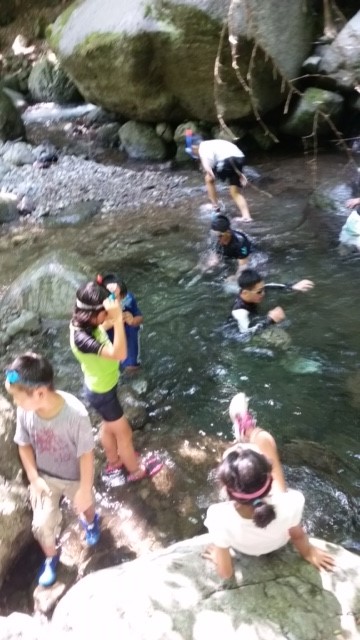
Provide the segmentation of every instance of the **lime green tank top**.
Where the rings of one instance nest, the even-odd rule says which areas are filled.
[[[117,385],[120,376],[119,369],[119,361],[101,357],[101,354],[84,353],[77,348],[75,344],[75,336],[76,328],[70,323],[70,343],[71,349],[75,357],[79,361],[84,377],[84,381],[87,388],[94,393],[105,393],[109,391]],[[94,328],[92,335],[101,345],[111,343],[105,330],[100,326]]]

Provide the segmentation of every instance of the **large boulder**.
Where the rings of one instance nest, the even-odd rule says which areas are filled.
[[[73,255],[67,252],[54,252],[41,258],[28,268],[12,283],[2,300],[2,316],[15,311],[29,310],[37,314],[42,318],[56,319],[69,318],[73,310],[76,290],[82,283],[86,282],[86,266],[81,264],[77,255]]]
[[[223,583],[217,578],[212,563],[203,561],[201,554],[209,540],[207,535],[173,545],[164,551],[145,556],[121,566],[93,573],[82,580],[67,593],[55,610],[52,622],[55,631],[73,633],[75,637],[94,637],[103,632],[104,618],[115,636],[127,640],[205,640],[218,637],[235,640],[283,640],[291,638],[298,640],[316,640],[340,637],[354,640],[359,637],[360,589],[360,558],[338,547],[317,540],[313,542],[335,554],[337,569],[330,577],[326,572],[319,573],[288,547],[267,556],[253,557],[238,555],[235,566],[235,577],[230,584]]]
[[[319,66],[319,71],[331,77],[339,88],[347,90],[352,89],[359,85],[360,79],[359,54],[360,46],[360,9],[355,16],[348,22],[335,39],[326,49]]]
[[[4,91],[0,90],[0,140],[4,141],[8,140],[12,140],[23,137],[25,133],[25,128],[21,118],[20,114],[9,96]]]
[[[227,119],[246,117],[253,112],[249,93],[243,89],[233,69],[229,46],[226,40],[221,55],[221,77],[217,84],[218,106],[214,106],[214,65],[218,50],[222,26],[228,15],[230,0],[219,2],[212,0],[169,0],[165,3],[160,2],[146,3],[142,0],[77,0],[61,15],[48,31],[49,41],[65,69],[73,79],[86,99],[131,119],[153,122],[160,121],[176,122],[187,117],[216,122],[219,109]],[[314,17],[310,11],[305,11],[302,0],[295,0],[290,3],[280,3],[275,0],[250,0],[246,12],[241,2],[233,3],[231,30],[232,39],[238,39],[237,60],[242,76],[246,77],[253,48],[253,37],[260,46],[252,67],[252,96],[260,111],[265,112],[282,102],[281,79],[274,72],[274,66],[288,77],[295,77],[311,47]]]

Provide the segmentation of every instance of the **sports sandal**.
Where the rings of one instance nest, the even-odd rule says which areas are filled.
[[[153,455],[142,461],[141,465],[142,469],[142,473],[136,473],[128,474],[126,478],[126,483],[129,483],[139,481],[145,478],[150,478],[155,475],[163,468],[164,464],[159,457]]]

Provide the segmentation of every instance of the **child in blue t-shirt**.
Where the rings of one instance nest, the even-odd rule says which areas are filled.
[[[114,274],[108,274],[104,276],[98,276],[97,281],[103,285],[112,293],[114,293],[122,308],[127,344],[127,358],[119,363],[122,371],[136,371],[140,365],[140,332],[143,322],[143,316],[141,311],[138,306],[136,299],[133,293],[129,292],[125,283]],[[111,342],[113,340],[112,329],[107,330]]]

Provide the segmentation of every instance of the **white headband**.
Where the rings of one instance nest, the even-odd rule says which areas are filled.
[[[86,310],[90,310],[94,311],[99,310],[104,308],[103,304],[95,305],[91,305],[81,302],[77,297],[76,300],[76,305],[79,309]]]

